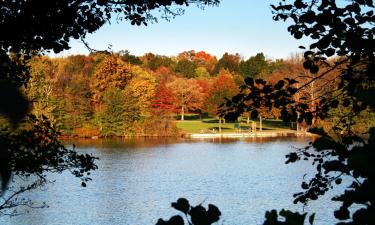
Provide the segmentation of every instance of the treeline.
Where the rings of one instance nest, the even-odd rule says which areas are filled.
[[[290,77],[301,81],[311,79],[313,75],[302,68],[303,59],[297,55],[288,59],[275,61],[267,60],[263,54],[259,53],[247,59],[243,59],[237,54],[230,54],[226,53],[219,59],[205,52],[185,51],[174,57],[161,56],[149,53],[139,57],[131,54],[127,51],[122,51],[117,53],[97,52],[87,56],[77,55],[61,58],[35,57],[30,62],[31,73],[32,77],[24,91],[33,105],[33,113],[38,116],[46,115],[54,125],[63,135],[84,137],[97,136],[125,136],[129,135],[160,136],[170,136],[177,135],[178,131],[174,123],[174,118],[178,114],[183,121],[185,113],[196,113],[203,115],[216,116],[219,106],[232,97],[240,92],[240,87],[246,77],[261,78],[273,83],[285,77]],[[335,76],[331,75],[332,80],[319,83],[313,82],[309,85],[297,96],[313,103],[317,95],[332,89],[335,85]],[[269,110],[265,108],[260,114],[265,118],[278,118],[281,114],[276,110]],[[250,114],[242,116],[249,118]]]

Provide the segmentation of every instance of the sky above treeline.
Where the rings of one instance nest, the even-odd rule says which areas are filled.
[[[91,48],[98,50],[106,50],[110,47],[112,51],[128,50],[132,54],[139,56],[149,52],[162,55],[173,56],[183,51],[192,50],[199,51],[203,50],[220,58],[225,52],[232,53],[238,53],[245,59],[259,52],[263,52],[269,59],[287,58],[292,53],[300,52],[299,45],[308,45],[308,40],[296,40],[288,33],[287,29],[288,23],[273,21],[270,4],[277,4],[279,0],[222,0],[218,7],[206,7],[204,11],[194,6],[186,8],[184,15],[176,17],[169,22],[159,18],[158,23],[149,24],[148,26],[133,26],[127,21],[118,22],[113,22],[104,26],[99,30],[92,34],[88,34],[86,40]],[[85,46],[79,41],[73,40],[70,43],[72,48],[57,55],[58,56],[66,56],[74,54],[88,54],[89,52]]]

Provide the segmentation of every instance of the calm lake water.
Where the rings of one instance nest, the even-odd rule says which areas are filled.
[[[315,171],[309,163],[303,162],[291,165],[285,165],[285,155],[293,150],[292,147],[304,146],[311,140],[306,138],[283,138],[245,139],[239,140],[208,140],[202,141],[157,139],[122,141],[73,141],[77,146],[77,151],[92,153],[100,158],[98,162],[99,170],[92,173],[93,181],[89,182],[86,188],[80,187],[80,181],[68,173],[48,176],[55,182],[42,189],[26,195],[34,201],[47,203],[49,208],[33,209],[27,214],[14,217],[0,217],[0,224],[47,225],[73,224],[82,225],[103,225],[107,224],[130,225],[154,225],[159,218],[168,219],[177,213],[169,204],[181,197],[185,197],[194,205],[201,203],[205,206],[209,203],[217,205],[223,214],[218,224],[235,225],[250,225],[263,224],[265,211],[272,209],[289,209],[316,213],[316,225],[333,224],[333,209],[338,207],[329,200],[333,193],[306,206],[292,204],[292,194],[299,191],[304,174]]]

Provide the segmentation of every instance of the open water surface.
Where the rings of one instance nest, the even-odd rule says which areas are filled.
[[[310,175],[315,171],[309,162],[303,162],[285,165],[285,155],[297,147],[305,146],[312,139],[302,138],[282,138],[255,138],[234,140],[204,140],[200,141],[184,140],[157,139],[74,141],[78,151],[91,153],[101,158],[98,162],[99,169],[91,174],[92,180],[85,189],[80,186],[80,180],[67,173],[48,176],[55,182],[40,190],[33,191],[25,196],[36,202],[46,202],[50,208],[31,209],[29,213],[14,217],[0,216],[0,224],[44,225],[104,225],[108,224],[129,225],[154,225],[159,218],[168,219],[177,213],[169,204],[181,197],[186,197],[194,206],[201,203],[205,206],[210,203],[217,205],[223,214],[218,224],[235,225],[261,225],[264,221],[264,215],[267,210],[282,208],[316,213],[316,225],[334,224],[333,210],[338,207],[330,200],[334,192],[306,206],[293,204],[292,194],[300,191],[300,184],[305,174]]]

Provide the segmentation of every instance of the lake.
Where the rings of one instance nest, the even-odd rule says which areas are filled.
[[[112,140],[82,141],[74,140],[78,151],[91,153],[101,158],[98,162],[99,170],[92,172],[92,180],[85,189],[80,186],[80,180],[67,173],[48,176],[55,182],[40,190],[29,193],[27,197],[37,202],[46,202],[50,208],[38,209],[31,209],[29,213],[14,217],[4,216],[0,218],[0,224],[45,225],[75,224],[80,225],[118,224],[125,225],[154,225],[159,218],[168,219],[177,213],[169,204],[184,196],[194,205],[202,203],[206,206],[211,203],[219,207],[222,214],[219,224],[236,225],[263,224],[265,211],[273,209],[289,209],[316,213],[316,225],[330,224],[334,223],[333,211],[337,205],[329,200],[335,193],[330,193],[326,196],[305,206],[292,203],[294,193],[299,192],[301,182],[305,174],[310,174],[314,172],[312,165],[306,161],[290,165],[285,164],[285,155],[297,147],[305,146],[312,139],[300,137],[282,138],[258,138],[223,140],[182,140],[160,139]]]

